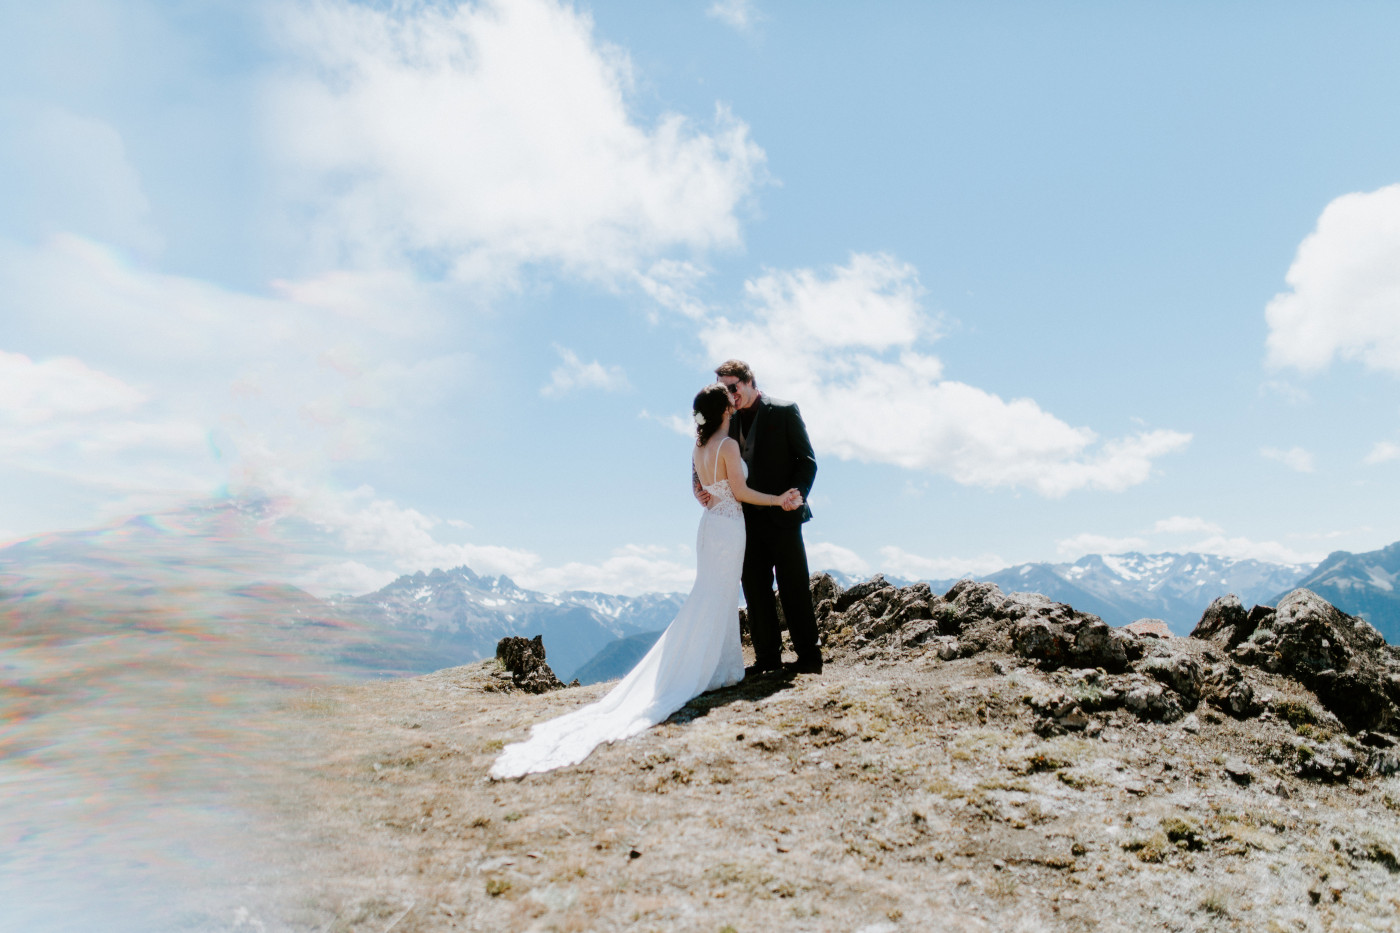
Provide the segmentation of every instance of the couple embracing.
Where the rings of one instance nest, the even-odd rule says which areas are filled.
[[[692,487],[704,509],[697,537],[697,572],[694,587],[674,620],[640,662],[602,700],[533,727],[529,739],[506,747],[491,769],[491,778],[503,779],[579,763],[600,744],[629,738],[660,722],[701,693],[781,671],[781,634],[773,586],[775,578],[796,660],[785,668],[792,673],[821,673],[822,664],[801,525],[812,517],[805,500],[817,472],[814,455],[797,406],[762,395],[747,363],[730,359],[716,368],[718,382],[699,391],[692,406],[697,438],[692,454]],[[741,587],[745,596],[755,663],[744,668],[737,613]]]

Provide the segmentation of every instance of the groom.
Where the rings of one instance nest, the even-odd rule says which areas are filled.
[[[809,573],[801,526],[812,517],[806,502],[818,468],[797,404],[770,398],[758,391],[752,369],[743,361],[731,359],[718,366],[715,374],[731,393],[736,410],[730,425],[730,436],[739,444],[741,455],[749,469],[748,486],[757,491],[779,495],[794,487],[802,492],[802,503],[775,507],[744,504],[746,543],[742,580],[756,664],[746,670],[746,677],[781,669],[781,634],[773,588],[775,577],[791,642],[798,658],[788,669],[795,673],[821,673],[823,665],[810,591]]]

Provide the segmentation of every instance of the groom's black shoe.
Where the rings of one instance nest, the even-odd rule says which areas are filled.
[[[768,663],[756,663],[745,668],[744,673],[744,680],[748,680],[777,672],[783,671],[784,667],[780,662],[772,662]]]
[[[823,670],[823,662],[821,657],[817,655],[812,657],[800,658],[794,662],[785,663],[784,669],[791,674],[821,674]]]

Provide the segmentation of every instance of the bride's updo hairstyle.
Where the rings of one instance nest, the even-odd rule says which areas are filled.
[[[704,388],[694,397],[693,410],[696,422],[697,446],[704,446],[718,430],[729,405],[729,392],[723,384],[715,383]]]

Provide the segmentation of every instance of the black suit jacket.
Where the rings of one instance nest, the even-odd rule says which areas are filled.
[[[797,404],[762,395],[757,403],[758,411],[749,437],[741,438],[741,417],[737,411],[731,419],[729,435],[740,443],[741,453],[749,468],[747,485],[756,491],[779,495],[792,488],[800,489],[804,500],[803,507],[790,511],[772,506],[743,505],[747,520],[797,525],[810,520],[812,513],[806,502],[817,471],[814,453]]]

